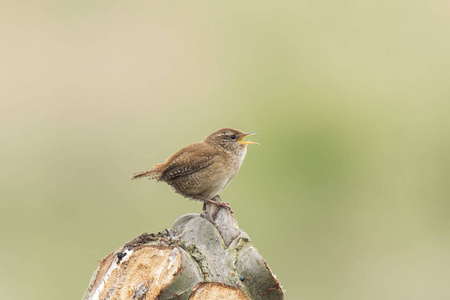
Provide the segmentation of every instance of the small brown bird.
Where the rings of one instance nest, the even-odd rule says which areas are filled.
[[[237,174],[240,168],[246,153],[248,144],[256,144],[258,143],[247,141],[242,141],[244,137],[257,133],[255,132],[245,133],[236,129],[228,128],[218,130],[206,137],[206,139],[200,142],[186,146],[167,159],[165,163],[155,165],[152,170],[140,172],[133,175],[132,179],[136,179],[145,177],[165,182],[171,186],[175,192],[187,198],[213,203],[219,206],[225,207],[231,211],[229,204],[221,202],[219,195]]]

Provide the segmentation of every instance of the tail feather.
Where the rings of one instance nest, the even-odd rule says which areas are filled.
[[[150,179],[159,179],[159,175],[157,171],[153,169],[153,170],[144,171],[140,172],[134,173],[131,179],[132,180],[138,179],[142,178],[147,177]]]

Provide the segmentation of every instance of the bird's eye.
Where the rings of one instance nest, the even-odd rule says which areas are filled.
[[[230,139],[234,139],[232,140],[236,139],[236,136],[234,135],[229,136],[232,138]]]

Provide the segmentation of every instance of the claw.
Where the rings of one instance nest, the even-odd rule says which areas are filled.
[[[230,213],[233,214],[233,211],[230,205],[230,203],[226,202],[217,202],[220,203],[219,205],[229,210]]]

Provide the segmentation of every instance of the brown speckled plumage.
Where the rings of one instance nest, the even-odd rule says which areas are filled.
[[[223,128],[206,137],[206,139],[200,142],[186,146],[174,154],[164,163],[155,165],[152,170],[135,173],[132,179],[136,179],[145,177],[165,182],[171,186],[173,190],[187,198],[209,202],[219,194],[230,182],[237,174],[239,170],[246,153],[247,144],[254,144],[253,142],[241,141],[244,137],[254,133],[247,133],[231,128]],[[226,206],[220,203],[219,206]]]

